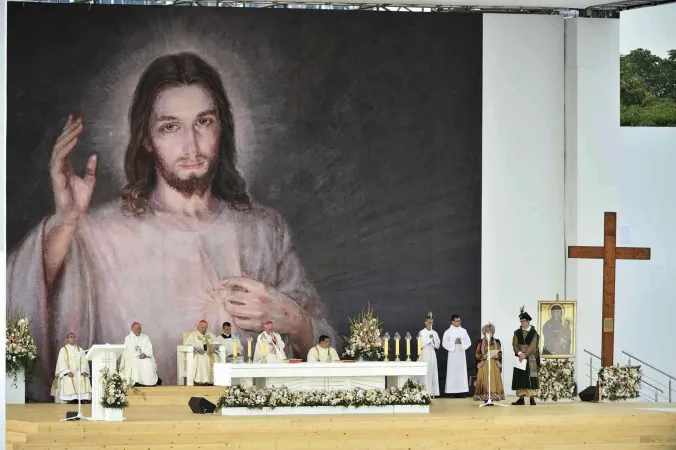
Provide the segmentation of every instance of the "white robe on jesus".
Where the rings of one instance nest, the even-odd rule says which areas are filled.
[[[440,396],[439,387],[438,366],[437,361],[436,352],[435,350],[440,348],[440,339],[437,332],[433,330],[428,330],[425,327],[419,334],[421,341],[422,350],[421,361],[427,362],[428,368],[426,382],[426,388],[431,395]]]
[[[78,400],[78,395],[80,400],[91,400],[91,386],[89,376],[84,376],[83,373],[90,374],[88,362],[82,348],[68,344],[60,349],[55,370],[55,377],[52,386],[51,393],[56,403],[64,403],[68,401]],[[69,376],[71,372],[73,376]]]
[[[270,336],[265,332],[261,332],[258,337],[254,353],[254,361],[258,362],[265,358],[266,363],[283,363],[287,358],[284,350],[285,348],[285,344],[278,333],[274,332]],[[263,344],[263,339],[266,342]]]
[[[445,388],[445,393],[457,394],[469,392],[467,369],[466,351],[472,344],[471,340],[466,330],[461,327],[452,326],[444,333],[442,345],[448,352],[447,368]],[[455,344],[457,338],[461,338],[461,343]]]
[[[223,278],[245,274],[296,301],[310,315],[315,343],[323,333],[336,343],[341,339],[327,322],[325,309],[295,252],[289,229],[281,216],[273,210],[255,204],[251,211],[235,211],[222,202],[221,215],[212,222],[191,227],[167,213],[152,211],[140,217],[123,216],[119,200],[90,211],[81,220],[58,279],[47,291],[45,283],[43,245],[46,220],[39,224],[10,254],[7,263],[7,306],[20,308],[33,319],[32,328],[43,370],[27,388],[27,395],[34,400],[47,401],[58,349],[54,343],[73,329],[77,329],[84,345],[88,347],[97,342],[123,342],[129,322],[151,323],[161,319],[162,325],[155,333],[154,359],[167,384],[176,384],[176,346],[182,344],[180,330],[193,329],[196,319],[205,319],[211,323],[234,322],[215,290]],[[246,332],[233,327],[233,332],[246,342],[248,335],[255,339],[257,332]]]
[[[340,361],[340,359],[335,349],[331,347],[324,348],[319,345],[317,345],[308,352],[307,359],[307,363],[328,363]]]
[[[186,339],[184,344],[195,348],[194,359],[194,365],[195,369],[194,378],[194,383],[203,383],[207,384],[212,383],[211,376],[211,360],[209,352],[213,349],[213,345],[218,343],[218,337],[209,331],[204,334],[200,333],[198,330],[194,330]]]
[[[120,370],[126,378],[135,383],[147,386],[153,386],[157,384],[158,379],[157,366],[153,357],[153,348],[150,340],[148,336],[142,333],[137,337],[132,330],[124,340],[125,349],[122,354],[120,362]],[[141,355],[145,355],[146,358],[141,359]]]

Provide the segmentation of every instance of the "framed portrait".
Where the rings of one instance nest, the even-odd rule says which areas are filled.
[[[567,358],[574,357],[576,353],[577,309],[577,302],[565,300],[563,301],[555,300],[557,301],[538,301],[538,329],[540,337],[540,352],[543,358]]]

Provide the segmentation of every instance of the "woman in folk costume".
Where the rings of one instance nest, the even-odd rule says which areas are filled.
[[[78,400],[87,402],[91,400],[91,386],[89,376],[89,366],[82,348],[75,344],[76,337],[74,333],[68,333],[66,345],[60,349],[55,370],[55,378],[53,382],[50,394],[55,398],[56,403],[76,402]]]
[[[477,379],[473,398],[477,401],[488,401],[489,395],[492,401],[497,401],[504,400],[504,388],[502,378],[502,350],[500,340],[495,338],[495,326],[490,323],[482,327],[482,339],[477,343],[476,350],[477,372]],[[490,372],[490,388],[489,385],[489,370]]]
[[[422,353],[419,360],[427,362],[428,367],[427,371],[426,384],[427,391],[433,396],[440,396],[439,385],[438,368],[437,364],[436,349],[439,349],[441,342],[437,332],[432,329],[433,321],[432,312],[429,312],[425,321],[425,328],[419,332],[418,337],[421,341]]]
[[[525,361],[525,367],[521,368],[515,366],[513,371],[512,388],[516,393],[519,398],[513,405],[524,405],[526,396],[530,396],[530,405],[535,405],[535,397],[540,386],[539,381],[540,356],[539,349],[539,336],[535,330],[530,324],[532,318],[521,306],[519,318],[521,327],[514,332],[512,343],[513,351],[521,365]]]

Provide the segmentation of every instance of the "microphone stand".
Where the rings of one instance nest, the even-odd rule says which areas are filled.
[[[76,391],[78,402],[78,412],[76,416],[71,417],[59,420],[62,421],[66,421],[85,420],[94,421],[95,419],[88,417],[84,417],[82,414],[81,393],[82,385],[82,372],[81,355],[86,354],[86,350],[75,352],[78,356],[78,373],[77,377],[78,387]],[[59,395],[58,391],[56,395]]]
[[[490,343],[491,337],[490,333],[486,333],[487,347],[487,358],[486,362],[488,365],[488,398],[486,402],[479,405],[479,407],[490,406],[495,406],[508,407],[508,405],[497,403],[492,402],[491,392],[491,354]]]

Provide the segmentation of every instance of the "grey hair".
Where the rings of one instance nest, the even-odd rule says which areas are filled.
[[[488,323],[482,327],[481,331],[484,336],[489,331],[491,327],[494,329],[495,329],[495,325],[494,324],[489,322],[490,323]]]

